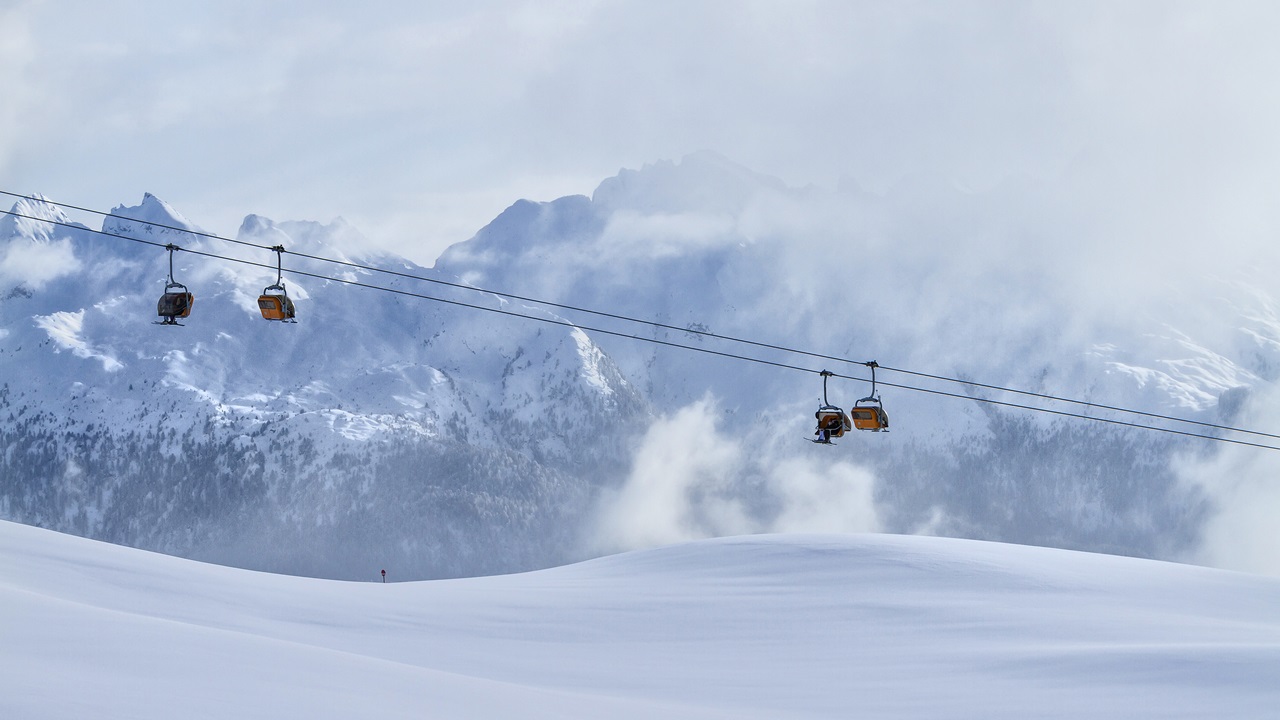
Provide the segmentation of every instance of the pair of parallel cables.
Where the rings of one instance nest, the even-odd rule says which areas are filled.
[[[881,371],[961,386],[970,392],[955,392],[877,379],[877,385],[1008,408],[1270,450],[1280,450],[1280,445],[1217,435],[1209,432],[1233,433],[1259,439],[1280,440],[1280,435],[1003,386],[852,359],[702,330],[698,324],[682,327],[656,321],[505,292],[349,261],[283,250],[279,245],[270,246],[62,203],[43,198],[0,190],[1,195],[195,236],[275,252],[277,263],[269,264],[143,239],[120,233],[88,228],[79,224],[24,214],[15,210],[0,210],[2,214],[99,235],[241,264],[280,271],[280,255],[284,252],[309,260],[481,294],[665,330],[749,347],[853,366],[876,367]],[[822,370],[616,330],[589,326],[554,317],[544,317],[333,276],[294,269],[284,269],[291,274],[512,317],[571,328],[782,369],[871,383],[867,378]],[[1131,419],[1106,417],[1075,410],[1047,407],[980,396],[975,391],[1002,393],[1089,410],[1112,412]],[[1149,424],[1142,420],[1174,423],[1186,429]]]

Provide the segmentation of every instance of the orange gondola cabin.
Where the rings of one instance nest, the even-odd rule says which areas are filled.
[[[888,429],[889,425],[887,415],[879,404],[870,404],[864,405],[858,404],[850,410],[850,416],[854,427],[860,430],[880,431]]]
[[[294,304],[288,296],[284,286],[282,271],[282,256],[285,251],[283,246],[275,246],[271,248],[277,255],[277,282],[266,287],[258,299],[258,304],[262,317],[267,320],[286,322],[296,322]]]
[[[876,377],[875,372],[879,365],[874,361],[870,361],[864,364],[871,369],[871,392],[869,396],[858,400],[850,411],[854,427],[860,430],[867,430],[875,432],[887,431],[889,424],[887,415],[876,392]]]
[[[185,286],[174,279],[173,266],[174,253],[180,249],[177,245],[169,244],[164,247],[168,253],[169,271],[163,294],[157,304],[157,313],[163,320],[155,324],[178,326],[182,325],[176,321],[180,318],[186,318],[190,315],[194,300],[194,296]]]
[[[817,429],[815,433],[818,438],[815,442],[826,444],[832,439],[841,437],[853,427],[849,417],[838,407],[824,404],[815,414],[817,421]]]
[[[830,403],[827,397],[827,379],[834,375],[830,371],[824,370],[820,373],[823,378],[823,401],[815,415],[817,422],[814,443],[830,445],[833,438],[839,438],[852,428],[850,419],[841,408]]]
[[[193,294],[182,284],[172,282],[166,285],[165,292],[159,300],[157,306],[158,316],[165,319],[159,324],[168,325],[178,325],[177,319],[189,317],[194,300]]]
[[[262,317],[267,320],[287,322],[295,322],[295,308],[293,302],[288,296],[282,283],[266,287],[258,299],[258,304]]]

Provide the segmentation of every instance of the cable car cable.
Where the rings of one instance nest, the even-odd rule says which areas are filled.
[[[546,318],[433,296],[305,271],[290,269],[292,274],[462,307],[560,326],[646,342],[790,370],[821,375],[822,371],[799,366],[695,346],[577,324],[562,319]],[[1003,401],[879,380],[880,385],[906,390],[1071,418],[1080,419],[1201,439],[1279,451],[1280,447],[1180,430]],[[0,212],[25,218],[162,248],[167,248],[166,244],[110,232],[88,229],[78,225],[28,216],[0,209]],[[183,250],[192,254],[267,269],[279,269],[273,265],[196,250]],[[830,373],[830,377],[869,382],[866,378]]]
[[[519,295],[347,261],[295,252],[290,252],[298,257],[476,292],[639,324],[798,355],[848,364],[868,365],[866,362],[700,330],[688,327],[683,327],[531,297]],[[1275,439],[1280,439],[1280,434],[1251,430],[1220,424],[1065,397],[894,367],[880,365],[881,370],[977,388],[1020,395],[1033,398],[1213,429]],[[141,223],[198,236],[273,251],[274,247],[221,236],[214,234],[146,221],[37,197],[0,190],[2,194],[126,221]]]
[[[640,341],[812,374],[822,374],[819,370],[794,365],[612,330],[573,323],[565,320],[540,317],[351,280],[304,271],[290,269],[293,274],[457,306]],[[1280,446],[1275,446],[1090,415],[920,387],[878,380],[878,385],[999,406],[1160,432],[1195,438],[1272,450],[1280,450]],[[4,214],[110,237],[127,240],[166,249],[166,244],[102,230],[94,230],[82,225],[25,215],[14,211],[0,210]],[[1080,401],[1068,401],[1102,409],[1108,409],[1172,421],[1205,425],[1219,429],[1248,434],[1280,438],[1280,436],[1251,430],[1216,425],[1122,408],[1116,408]],[[279,266],[236,258],[203,251],[178,248],[191,254],[258,267],[280,271]],[[111,216],[127,220],[186,232],[190,231],[119,216]],[[871,382],[861,377],[832,373],[831,376],[864,382]],[[870,365],[866,362],[859,362],[841,358],[827,358],[852,364]],[[262,246],[236,241],[240,244],[274,250],[273,246]],[[780,348],[803,356],[816,354]],[[998,389],[1006,389],[961,381],[952,381]],[[490,293],[497,297],[515,297],[501,293]],[[344,262],[321,258],[311,258],[342,264]],[[655,325],[646,321],[634,320],[635,322]],[[290,253],[302,257],[310,257],[300,253]],[[226,240],[217,236],[203,235],[217,239]],[[927,377],[932,377],[923,373],[912,373]],[[459,286],[471,290],[478,290],[467,286]],[[396,275],[395,271],[381,271]]]

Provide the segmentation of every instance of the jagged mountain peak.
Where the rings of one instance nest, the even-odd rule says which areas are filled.
[[[24,238],[37,243],[49,243],[54,237],[66,234],[66,228],[51,223],[73,224],[63,209],[49,202],[45,195],[33,194],[16,201],[11,208],[12,214],[7,214],[0,218],[0,240]]]
[[[274,222],[270,219],[257,214],[250,214],[245,216],[239,229],[236,236],[260,236],[277,230]]]
[[[604,225],[604,218],[589,198],[581,195],[571,195],[548,202],[536,202],[522,199],[512,204],[470,239],[450,246],[437,260],[435,269],[479,282],[486,271],[503,268],[526,254],[546,258],[548,252],[562,252],[573,254],[595,238]]]
[[[245,217],[237,233],[237,240],[273,246],[280,245],[288,252],[314,254],[345,261],[363,254],[369,246],[369,241],[357,228],[340,216],[327,223],[312,221],[278,221],[256,214],[250,214]]]
[[[145,192],[141,203],[135,206],[118,205],[112,209],[110,214],[141,222],[167,226],[184,230],[199,231],[199,228],[188,220],[168,203],[150,192]],[[109,224],[119,226],[121,221],[114,218],[107,218],[104,224],[104,230]]]
[[[606,227],[617,218],[648,217],[686,216],[702,228],[717,224],[728,225],[762,194],[784,194],[791,191],[781,180],[751,170],[712,151],[698,151],[675,161],[665,160],[645,165],[639,170],[621,169],[616,176],[603,180],[590,197],[575,194],[544,203],[524,199],[516,201],[469,240],[451,246],[442,254],[435,267],[463,276],[472,273],[479,280],[489,271],[534,258],[545,263],[548,253],[562,253],[571,263],[596,253]],[[605,242],[628,242],[635,239],[629,229],[620,237],[604,238]],[[670,229],[684,235],[684,227],[653,225],[655,235]],[[670,238],[653,238],[668,251]]]

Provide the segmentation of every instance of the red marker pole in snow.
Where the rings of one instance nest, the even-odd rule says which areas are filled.
[[[386,574],[386,570],[384,568],[382,571],[381,569],[382,582],[385,583]]]

